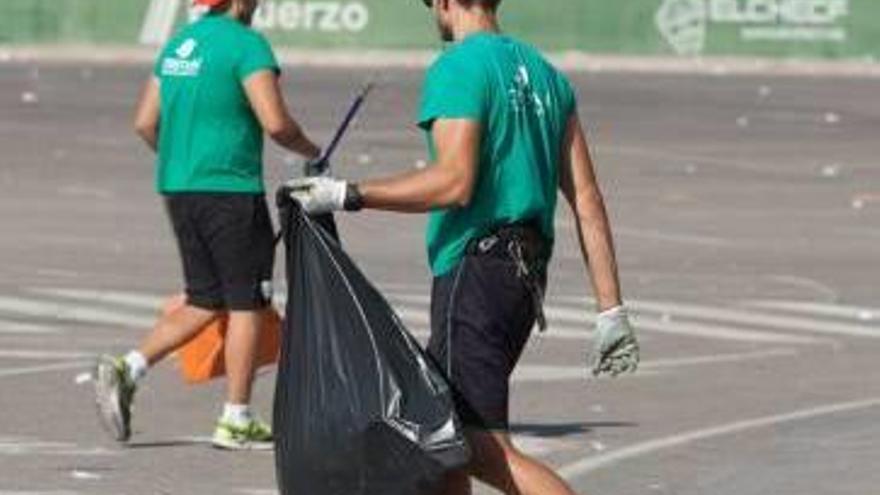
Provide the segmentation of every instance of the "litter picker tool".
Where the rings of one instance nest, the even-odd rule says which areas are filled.
[[[331,158],[357,115],[363,106],[367,97],[374,87],[374,83],[370,80],[361,89],[352,103],[345,117],[336,132],[328,147],[324,149],[320,157],[307,163],[305,173],[311,177],[324,175],[330,173]],[[332,213],[312,216],[313,220],[328,232],[335,239],[339,241],[338,230]],[[290,190],[283,186],[279,191],[279,196],[277,200],[277,205],[281,210],[286,205]],[[280,241],[283,235],[283,230],[276,239],[276,244]]]

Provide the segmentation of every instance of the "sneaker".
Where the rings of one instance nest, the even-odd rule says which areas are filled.
[[[94,374],[95,380],[96,401],[100,420],[105,430],[118,442],[125,442],[131,437],[130,423],[131,419],[131,407],[136,389],[136,385],[130,378],[128,366],[122,358],[107,356],[100,356],[97,361]]]
[[[257,419],[252,419],[243,426],[234,425],[221,419],[218,422],[212,439],[212,443],[215,448],[227,450],[270,450],[273,446],[273,436],[271,428],[269,425]]]

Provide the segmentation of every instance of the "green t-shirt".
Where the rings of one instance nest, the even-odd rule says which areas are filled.
[[[467,207],[439,210],[431,213],[427,230],[428,255],[432,272],[437,276],[448,273],[461,261],[468,243],[502,225],[523,221],[537,221],[549,242],[553,241],[560,158],[569,119],[576,106],[574,93],[568,80],[532,47],[507,36],[490,33],[479,33],[470,36],[445,52],[428,71],[418,123],[427,132],[429,153],[433,162],[437,157],[431,130],[436,119],[470,119],[479,122],[483,131],[477,180],[471,203]]]
[[[154,73],[160,80],[161,95],[157,177],[157,188],[161,193],[202,192],[264,193],[262,160],[263,148],[263,131],[251,108],[243,87],[244,79],[258,71],[270,70],[280,73],[280,69],[269,44],[261,34],[225,15],[208,15],[183,29],[164,47],[156,63]]]

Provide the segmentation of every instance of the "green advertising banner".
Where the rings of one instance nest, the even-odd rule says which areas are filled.
[[[504,29],[547,50],[616,54],[697,56],[701,54],[874,60],[880,59],[880,0],[507,0],[501,5]],[[254,24],[278,45],[295,48],[386,49],[435,49],[440,46],[431,16],[419,0],[264,0]],[[0,43],[57,43],[61,42],[129,44],[138,42],[159,43],[187,18],[188,0],[17,0],[0,2]]]

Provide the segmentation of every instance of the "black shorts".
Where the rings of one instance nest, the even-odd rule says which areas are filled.
[[[434,279],[432,293],[431,316],[432,329],[428,352],[445,372],[451,381],[460,418],[466,426],[489,430],[506,430],[508,426],[510,377],[535,326],[537,313],[531,288],[519,275],[518,266],[510,256],[472,253],[467,255],[451,273]],[[547,281],[543,270],[538,279],[542,291]]]
[[[264,195],[225,193],[186,193],[165,195],[166,207],[173,226],[182,260],[188,303],[197,307],[212,310],[250,311],[265,308],[271,303],[274,254],[274,234],[266,201]]]

